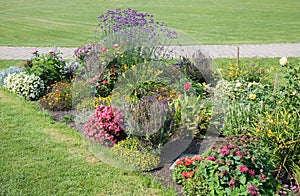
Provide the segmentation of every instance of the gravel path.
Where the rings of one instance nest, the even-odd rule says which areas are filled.
[[[212,58],[235,58],[237,55],[237,48],[239,48],[239,57],[258,58],[270,58],[287,56],[288,57],[300,57],[300,43],[286,43],[284,44],[255,44],[233,45],[210,45],[190,46],[174,47],[174,49],[180,53],[182,53],[181,50],[187,51],[189,53],[199,50],[208,55]],[[0,46],[0,59],[7,60],[25,60],[31,58],[31,51],[36,47],[18,47]],[[58,50],[62,51],[65,59],[73,59],[73,54],[74,48],[57,47]],[[54,49],[51,47],[37,47],[41,54],[49,51]]]

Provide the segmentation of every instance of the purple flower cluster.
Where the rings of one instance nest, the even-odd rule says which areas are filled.
[[[86,56],[90,54],[91,54],[92,51],[95,51],[95,46],[92,45],[94,44],[89,43],[87,44],[83,45],[85,46],[79,47],[74,49],[74,56],[78,61],[82,61],[85,60]]]
[[[101,35],[100,38],[104,41],[116,42],[117,43],[124,42],[128,46],[133,48],[142,47],[145,53],[151,53],[151,55],[156,52],[160,53],[164,50],[163,45],[169,44],[170,40],[177,38],[177,33],[174,31],[169,29],[165,23],[161,22],[155,22],[151,14],[139,12],[136,10],[128,8],[127,10],[122,10],[118,8],[115,10],[109,10],[104,14],[97,17],[100,21],[99,27]]]

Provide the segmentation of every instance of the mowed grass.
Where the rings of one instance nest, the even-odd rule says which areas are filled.
[[[94,31],[97,27],[98,21],[97,16],[104,13],[109,9],[121,8],[123,9],[132,8],[142,12],[154,13],[155,19],[166,22],[170,28],[176,29],[182,37],[182,44],[231,44],[299,42],[300,22],[300,1],[292,0],[253,0],[249,1],[243,0],[172,0],[164,1],[158,0],[148,1],[144,0],[136,1],[129,0],[115,1],[111,1],[97,0],[93,1],[81,0],[67,0],[63,1],[57,0],[48,1],[20,0],[1,1],[0,20],[0,45],[19,46],[64,46],[75,47],[87,42],[95,41],[95,36]]]
[[[0,60],[0,71],[8,68],[11,66],[22,66],[22,61],[20,60]]]

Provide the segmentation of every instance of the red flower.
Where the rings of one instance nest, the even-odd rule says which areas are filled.
[[[234,188],[234,183],[235,185],[236,181],[233,177],[230,181],[229,186],[230,184],[230,188]]]
[[[107,84],[107,82],[108,81],[104,80],[102,82],[103,85]]]
[[[193,160],[191,158],[187,158],[186,161],[186,165],[192,165],[193,164]]]
[[[245,173],[249,170],[247,166],[243,165],[242,166],[238,166],[240,167],[238,168],[240,172]]]
[[[195,156],[191,159],[193,159],[193,161],[202,161],[203,159],[203,158],[199,156]]]
[[[266,179],[266,177],[262,174],[259,175],[259,176],[262,181],[265,181]]]
[[[176,166],[178,166],[183,163],[181,162],[183,161],[179,160],[177,162],[176,160],[176,164],[175,162]]]
[[[103,47],[101,49],[102,52],[106,52],[107,50],[107,48]]]
[[[195,173],[191,171],[189,172],[182,172],[182,177],[185,178],[191,178],[194,174]]]
[[[184,85],[184,90],[188,90],[192,85],[190,82],[186,82]]]

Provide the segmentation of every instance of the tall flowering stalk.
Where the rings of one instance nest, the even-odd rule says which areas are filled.
[[[170,44],[170,41],[177,38],[177,33],[169,29],[165,23],[157,21],[154,21],[153,15],[146,13],[139,12],[136,10],[129,8],[125,10],[118,8],[115,10],[109,10],[104,14],[97,16],[100,22],[98,26],[100,30],[100,39],[108,42],[112,42],[111,45],[118,43],[123,43],[131,49],[133,50],[137,50],[143,55],[147,57],[153,57],[153,55],[161,56],[162,52],[165,51],[164,46]]]

